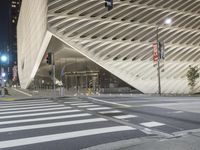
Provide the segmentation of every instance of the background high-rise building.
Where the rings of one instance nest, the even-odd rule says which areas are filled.
[[[12,54],[12,58],[11,56],[12,62],[17,61],[17,44],[16,39],[17,41],[16,36],[16,29],[19,13],[21,4],[21,0],[10,0],[10,30],[11,34],[10,39],[10,50]]]
[[[9,66],[8,71],[9,69],[10,74],[9,78],[12,78],[12,69],[13,65],[17,63],[17,43],[16,28],[18,20],[19,12],[20,12],[21,0],[11,0],[9,1],[10,9],[10,15],[9,19],[10,17],[9,24],[10,26],[9,27],[10,31],[9,36]]]

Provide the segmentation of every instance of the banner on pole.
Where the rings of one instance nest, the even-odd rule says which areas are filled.
[[[159,55],[158,57],[158,47],[157,42],[154,42],[153,45],[153,60],[156,64],[158,60]]]
[[[17,80],[17,73],[18,75],[17,71],[18,73],[17,66],[15,64],[12,69],[13,73],[13,77],[12,80],[15,81]]]

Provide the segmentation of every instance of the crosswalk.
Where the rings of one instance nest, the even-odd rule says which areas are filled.
[[[56,100],[43,99],[31,100],[22,100],[6,102],[7,101],[0,101],[0,149],[7,150],[34,150],[32,149],[42,150],[46,149],[51,150],[59,149],[60,150],[77,150],[97,145],[128,139],[150,136],[151,134],[127,124],[126,123],[133,124],[149,130],[155,130],[175,132],[175,129],[162,122],[158,122],[154,120],[149,120],[133,113],[127,112],[117,107],[113,107],[110,105],[106,105],[100,102],[96,102],[89,100],[85,100],[70,98],[72,99]],[[118,121],[125,122],[124,124]]]
[[[106,143],[118,141],[126,139],[136,138],[143,137],[148,135],[140,131],[135,128],[125,125],[120,124],[105,118],[99,116],[94,114],[94,112],[98,112],[100,114],[117,114],[112,116],[121,119],[125,119],[138,117],[133,115],[118,115],[122,112],[120,110],[116,110],[110,107],[103,106],[87,101],[74,101],[73,99],[61,102],[58,102],[46,99],[39,99],[37,100],[26,100],[14,101],[10,102],[0,101],[0,149],[7,150],[15,149],[16,150],[27,150],[31,149],[44,150],[44,149],[53,150],[57,149],[62,150],[77,150],[101,144]]]

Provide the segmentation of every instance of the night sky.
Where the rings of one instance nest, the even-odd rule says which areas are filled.
[[[8,40],[9,30],[8,25],[9,27],[9,0],[1,0],[0,7],[0,49],[8,47],[5,45],[8,45]]]

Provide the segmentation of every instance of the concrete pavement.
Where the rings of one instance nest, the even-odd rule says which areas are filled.
[[[196,132],[198,133],[193,133],[176,138],[170,139],[159,139],[161,140],[156,139],[143,142],[134,144],[133,145],[126,148],[118,149],[119,150],[199,150],[200,148],[200,132]]]

